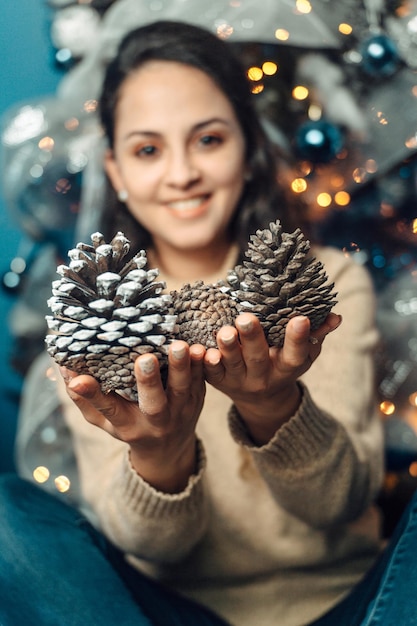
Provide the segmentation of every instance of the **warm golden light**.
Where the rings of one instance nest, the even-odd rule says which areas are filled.
[[[417,148],[417,136],[415,135],[413,135],[413,136],[406,140],[405,142],[405,146],[409,149],[413,149]]]
[[[44,466],[38,466],[33,472],[33,476],[34,480],[38,483],[44,483],[49,479],[50,473],[48,469]]]
[[[378,111],[377,116],[378,120],[381,125],[388,125],[388,120],[385,115],[382,111]]]
[[[76,117],[72,117],[65,121],[64,126],[68,131],[72,131],[76,130],[79,126],[79,121]]]
[[[296,3],[296,8],[300,13],[307,14],[311,12],[312,8],[311,3],[307,0],[297,0]]]
[[[343,160],[347,158],[348,154],[349,154],[347,149],[345,148],[344,147],[336,156],[336,158],[339,160]]]
[[[265,75],[271,76],[275,74],[278,70],[278,66],[275,62],[269,61],[265,61],[262,66],[262,69]]]
[[[332,175],[330,181],[331,185],[334,189],[339,188],[339,189],[345,185],[345,179],[341,174],[337,174],[337,173]]]
[[[321,119],[322,115],[322,108],[319,104],[314,103],[309,106],[308,111],[308,116],[310,120],[317,121]]]
[[[254,86],[253,86],[251,90],[252,93],[255,94],[261,93],[264,89],[264,85],[263,84],[259,84]]]
[[[340,23],[338,29],[341,34],[346,35],[350,35],[352,32],[352,26],[346,23]]]
[[[304,100],[307,98],[309,94],[309,89],[304,86],[297,86],[293,88],[292,93],[293,98],[297,100]]]
[[[352,177],[355,183],[363,183],[366,178],[367,171],[363,168],[355,168],[352,173]]]
[[[345,257],[348,258],[352,256],[352,255],[360,252],[361,250],[359,245],[355,242],[351,241],[349,245],[342,247],[342,251]]]
[[[60,193],[64,194],[64,195],[70,191],[72,186],[69,180],[65,178],[60,178],[56,183],[55,188],[58,193]]]
[[[67,492],[70,488],[70,482],[69,478],[63,475],[56,477],[54,481],[56,489],[61,493],[63,493]]]
[[[384,202],[382,202],[380,208],[380,215],[385,218],[393,217],[395,215],[395,211],[394,206],[388,203]]]
[[[323,208],[327,207],[331,204],[332,200],[332,198],[330,194],[326,192],[319,193],[316,199],[318,205]]]
[[[334,200],[335,198],[335,203],[340,206],[347,206],[349,203],[351,198],[349,193],[345,191],[340,191],[335,194]]]
[[[230,37],[233,33],[234,31],[233,27],[230,24],[224,23],[220,25],[216,28],[217,36],[221,39],[226,39]]]
[[[290,35],[288,30],[284,29],[277,29],[275,32],[275,38],[280,41],[286,41],[288,40]]]
[[[381,412],[385,415],[392,415],[395,411],[395,405],[392,401],[385,400],[380,403],[379,407]]]
[[[417,234],[417,218],[415,218],[412,223],[412,230],[413,234]]]
[[[83,108],[86,113],[95,112],[97,109],[98,104],[97,100],[91,99],[85,102]]]
[[[48,136],[44,136],[38,143],[38,147],[42,150],[49,151],[53,150],[55,143],[53,138]]]
[[[373,159],[368,159],[365,164],[365,168],[368,173],[376,173],[378,169],[378,167],[377,162]]]
[[[311,172],[312,171],[312,167],[310,163],[308,161],[304,161],[304,162],[299,163],[299,169],[300,173],[304,176],[308,176]]]
[[[291,183],[291,189],[296,193],[301,193],[307,190],[307,182],[302,178],[295,178]]]
[[[252,81],[258,81],[262,79],[264,74],[262,69],[259,67],[255,66],[248,68],[247,74],[248,78]]]
[[[417,462],[413,462],[409,467],[409,474],[413,477],[417,477]]]
[[[409,397],[409,401],[410,405],[414,407],[414,406],[417,407],[417,392],[413,392]]]

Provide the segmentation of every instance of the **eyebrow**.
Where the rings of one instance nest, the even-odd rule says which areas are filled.
[[[191,129],[191,134],[215,123],[219,123],[225,126],[230,126],[230,122],[223,118],[218,117],[214,117],[207,120],[205,120],[194,125]],[[138,135],[149,137],[156,137],[160,136],[160,132],[149,130],[142,130],[138,129],[130,132],[124,137],[124,140],[127,140]]]

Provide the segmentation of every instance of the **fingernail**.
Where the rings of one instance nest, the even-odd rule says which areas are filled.
[[[253,326],[253,324],[251,320],[247,320],[243,321],[239,321],[239,329],[245,331],[243,332],[247,332],[251,330]]]
[[[335,317],[338,319],[333,318],[334,322],[333,326],[332,324],[331,332],[339,327],[342,322],[342,316],[340,315],[335,314]]]
[[[77,394],[82,395],[87,391],[85,384],[80,383],[78,376],[77,378],[73,378],[69,379],[68,388],[71,391],[75,392]]]
[[[181,346],[177,347],[173,347],[171,351],[175,359],[180,360],[185,356],[186,351],[184,346]]]
[[[139,361],[139,366],[143,374],[150,374],[154,371],[155,367],[155,363],[153,358],[151,357],[142,357]]]
[[[224,344],[229,345],[234,343],[236,338],[234,333],[232,332],[228,333],[230,334],[223,334],[221,338],[221,340]]]
[[[308,319],[307,317],[303,316],[296,316],[298,317],[294,317],[292,322],[293,328],[297,333],[304,333],[306,329],[306,323]]]
[[[69,382],[73,377],[74,379],[74,374],[64,366],[59,366],[60,373],[62,377],[65,382]]]

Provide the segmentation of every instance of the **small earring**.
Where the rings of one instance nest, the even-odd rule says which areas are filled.
[[[119,201],[123,203],[125,203],[128,199],[128,194],[127,190],[123,189],[117,192],[117,196]]]
[[[252,180],[253,179],[253,175],[251,171],[246,171],[244,177],[245,181],[248,182]]]

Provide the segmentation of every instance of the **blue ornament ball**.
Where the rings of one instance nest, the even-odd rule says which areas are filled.
[[[388,77],[394,74],[398,68],[400,63],[400,57],[395,43],[387,36],[383,34],[377,34],[368,38],[363,42],[360,50],[362,57],[362,69],[369,75],[378,78]]]
[[[344,138],[342,130],[337,125],[325,120],[319,120],[315,121],[309,121],[302,124],[296,133],[295,142],[296,149],[298,156],[314,163],[327,163],[337,156],[341,151],[344,145]]]

